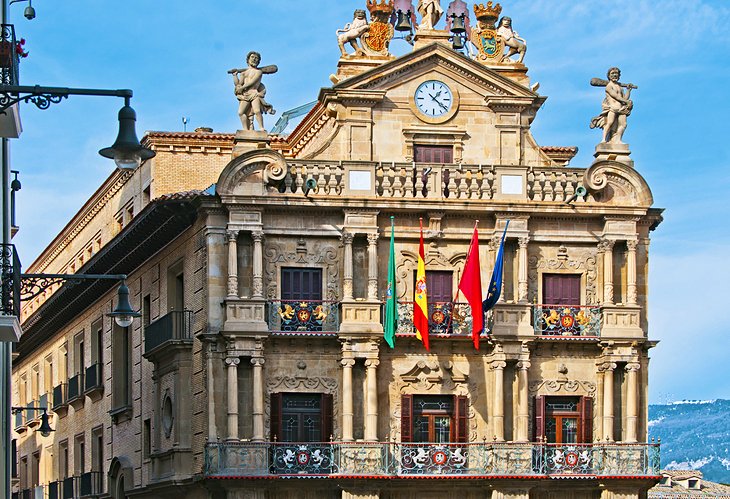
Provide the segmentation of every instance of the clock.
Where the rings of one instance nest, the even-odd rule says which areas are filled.
[[[453,117],[457,109],[459,100],[458,91],[446,83],[436,79],[426,79],[420,81],[417,85],[411,97],[411,108],[419,119],[428,123],[442,123]]]

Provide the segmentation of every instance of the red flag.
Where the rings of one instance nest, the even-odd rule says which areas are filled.
[[[416,337],[421,341],[428,352],[429,350],[429,327],[428,316],[427,293],[425,262],[425,256],[422,225],[422,218],[420,221],[420,241],[414,297],[413,320],[416,331]]]
[[[464,295],[471,307],[472,318],[473,322],[472,327],[472,336],[474,345],[477,350],[479,349],[479,338],[483,330],[483,315],[482,298],[481,281],[479,257],[479,248],[477,224],[475,223],[474,230],[466,260],[463,273],[458,287]]]

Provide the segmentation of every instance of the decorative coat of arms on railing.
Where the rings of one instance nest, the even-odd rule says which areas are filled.
[[[534,323],[535,335],[546,336],[600,336],[600,329],[601,313],[599,307],[591,306],[563,305],[534,305]]]
[[[337,332],[337,302],[323,301],[282,300],[270,302],[269,307],[269,328],[271,332],[302,333]]]

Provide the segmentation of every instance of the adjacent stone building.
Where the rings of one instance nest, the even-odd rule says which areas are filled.
[[[40,414],[16,416],[17,496],[32,497],[39,489],[49,497],[376,498],[640,498],[660,479],[658,446],[647,442],[648,327],[647,320],[649,234],[662,221],[649,189],[620,139],[599,145],[592,165],[570,166],[576,148],[538,146],[529,129],[545,99],[530,84],[526,66],[511,59],[508,33],[497,30],[498,5],[476,5],[470,55],[454,50],[450,32],[430,28],[436,11],[423,9],[430,25],[416,28],[414,50],[398,59],[388,54],[393,2],[368,1],[371,37],[351,33],[359,52],[341,57],[333,86],[320,90],[316,104],[291,134],[282,137],[255,130],[256,105],[265,105],[262,86],[240,89],[242,130],[235,134],[151,132],[143,141],[158,154],[133,173],[113,173],[27,272],[126,274],[132,303],[142,316],[125,329],[106,316],[114,307],[116,284],[108,281],[52,287],[24,305],[22,338],[13,367],[14,405],[48,406],[55,431],[47,438],[34,431]],[[479,228],[482,288],[486,290],[507,220],[502,291],[476,351],[471,341],[471,310],[457,290],[476,220]],[[424,225],[430,352],[415,337],[412,315],[421,218]],[[391,220],[394,224],[398,326],[394,350],[383,341],[383,304],[386,293]],[[251,64],[238,78],[244,82],[258,68]]]

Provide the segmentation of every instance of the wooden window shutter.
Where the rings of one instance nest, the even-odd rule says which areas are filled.
[[[330,441],[333,434],[333,423],[332,419],[333,411],[333,398],[332,394],[328,394],[322,394],[321,405],[321,417],[322,437],[323,441]]]
[[[412,442],[413,414],[413,395],[401,395],[401,442]]]
[[[464,443],[468,442],[468,398],[465,396],[454,396],[456,431],[456,443]]]
[[[541,395],[534,398],[534,440],[537,442],[541,442],[545,435],[545,395]]]
[[[580,443],[591,443],[593,440],[593,400],[591,397],[583,396],[580,400],[579,405],[581,429],[580,439]]]
[[[270,396],[270,441],[281,441],[281,419],[282,393],[272,393]]]

